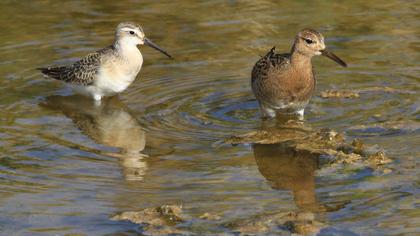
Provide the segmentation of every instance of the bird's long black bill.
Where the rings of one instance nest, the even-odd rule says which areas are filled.
[[[168,57],[172,59],[174,58],[164,50],[158,46],[158,45],[154,43],[150,40],[146,38],[144,40],[144,44],[155,49],[160,52],[164,54]]]
[[[325,49],[323,50],[321,50],[322,55],[327,57],[338,63],[340,65],[344,67],[347,67],[347,64],[337,56],[333,53]]]

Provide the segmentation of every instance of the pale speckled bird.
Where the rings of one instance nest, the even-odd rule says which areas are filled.
[[[103,96],[111,96],[123,91],[134,81],[142,66],[143,60],[142,54],[136,46],[145,44],[161,52],[170,58],[172,58],[167,52],[146,38],[142,28],[137,24],[130,22],[123,22],[118,25],[116,31],[114,44],[90,54],[71,65],[67,66],[38,68],[41,72],[49,77],[60,80],[72,85],[79,93],[94,97],[95,101],[100,101]]]
[[[297,34],[292,48],[290,53],[282,54],[276,53],[274,47],[254,65],[252,72],[251,86],[254,94],[259,103],[264,118],[270,118],[275,117],[277,113],[288,114],[297,114],[303,119],[304,110],[310,99],[314,90],[316,83],[311,58],[316,55],[322,55],[328,57],[344,67],[348,65],[334,54],[326,50],[323,34],[311,29],[304,29]]]

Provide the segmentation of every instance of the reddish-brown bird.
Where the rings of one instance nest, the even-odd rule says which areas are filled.
[[[323,55],[333,60],[345,68],[347,65],[344,61],[331,52],[327,51],[322,34],[312,29],[304,29],[297,34],[292,48],[290,53],[282,54],[275,53],[275,46],[263,57],[256,63],[252,71],[252,77],[251,84],[253,92],[259,103],[263,117],[268,118],[275,117],[277,113],[290,114],[297,114],[303,118],[304,110],[310,99],[314,90],[316,84],[311,58],[316,55]]]

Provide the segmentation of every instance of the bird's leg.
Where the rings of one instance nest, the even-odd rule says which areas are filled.
[[[299,110],[296,112],[298,116],[298,119],[302,121],[304,120],[304,109],[300,109],[302,110]]]
[[[101,100],[102,96],[98,94],[95,94],[93,95],[94,101],[95,106],[100,106],[101,104]]]
[[[260,105],[263,119],[264,118],[274,118],[276,115],[276,111],[273,109],[267,107],[261,104]]]

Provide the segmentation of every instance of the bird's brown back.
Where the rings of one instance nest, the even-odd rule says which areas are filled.
[[[258,60],[253,69],[251,82],[253,91],[256,97],[260,102],[274,107],[293,102],[305,102],[309,100],[315,87],[315,80],[310,59],[292,65],[291,60],[291,54],[276,54],[273,47],[265,56]]]

